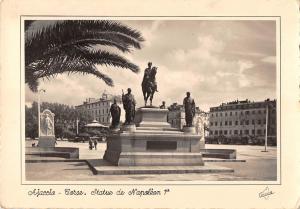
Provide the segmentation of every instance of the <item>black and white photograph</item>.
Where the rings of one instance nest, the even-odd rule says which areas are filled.
[[[225,182],[230,183],[280,183],[280,57],[280,19],[275,17],[269,18],[248,17],[238,18],[200,18],[157,17],[147,18],[83,18],[23,17],[22,22],[22,29],[24,53],[20,56],[24,61],[24,128],[23,150],[25,181],[88,181],[92,182],[107,181],[172,181],[214,183]]]
[[[130,209],[147,208],[245,208],[300,208],[300,142],[299,137],[300,103],[299,89],[300,67],[300,25],[299,0],[142,0],[42,0],[0,0],[0,160],[0,208],[126,208]]]

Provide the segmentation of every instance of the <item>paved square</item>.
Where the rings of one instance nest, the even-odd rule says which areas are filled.
[[[205,164],[216,166],[220,166],[234,169],[234,173],[203,174],[199,173],[177,174],[141,174],[119,175],[94,175],[88,166],[85,162],[56,162],[26,163],[26,180],[33,181],[112,181],[117,180],[124,181],[128,180],[159,181],[191,181],[195,180],[206,181],[277,181],[277,151],[276,147],[268,147],[268,152],[261,152],[265,148],[262,146],[238,145],[217,145],[207,144],[205,148],[236,149],[237,151],[237,160],[246,160],[246,162],[210,162]],[[106,143],[98,143],[97,150],[89,150],[88,143],[76,143],[64,141],[58,141],[57,147],[79,147],[79,159],[89,159],[91,160],[102,159],[106,147]],[[27,141],[25,145],[30,146],[34,141]]]

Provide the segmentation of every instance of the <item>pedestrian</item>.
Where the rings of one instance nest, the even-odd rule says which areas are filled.
[[[93,147],[93,143],[91,139],[89,137],[89,148],[91,151]]]
[[[96,151],[97,149],[97,139],[94,139],[94,145]]]

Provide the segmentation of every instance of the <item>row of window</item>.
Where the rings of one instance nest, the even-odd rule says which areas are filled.
[[[236,135],[240,134],[241,135],[243,134],[248,135],[250,134],[250,130],[238,130],[240,131],[236,130],[232,131],[233,130],[218,130],[220,131],[215,130],[214,132],[212,131],[210,131],[210,135],[232,135],[232,134]],[[265,129],[261,130],[263,129],[257,129],[255,134],[255,129],[252,129],[251,132],[252,135],[258,134],[257,135],[265,134],[266,130]]]
[[[100,103],[95,103],[86,105],[86,108],[89,109],[96,107],[105,106],[109,106],[109,102],[98,102]]]
[[[100,110],[91,110],[89,111],[93,114],[102,114],[100,113],[105,114],[105,113],[109,114],[109,109],[104,110],[106,109],[102,109],[102,111]]]
[[[240,111],[240,115],[245,115],[243,114],[247,115],[254,114],[258,113],[259,114],[263,113],[266,114],[266,110],[256,110],[258,111],[254,110],[250,111],[246,110],[248,111]],[[232,116],[233,114],[234,113],[235,116],[239,115],[238,114],[237,110],[236,112],[229,112],[225,112],[224,115],[227,116]],[[211,117],[215,117],[213,116],[217,117],[219,116],[222,117],[223,115],[223,113],[221,111],[220,113],[216,112],[218,113],[213,114],[215,113],[211,113]],[[273,113],[275,113],[275,110],[273,110]]]
[[[238,121],[225,121],[224,124],[225,126],[230,125],[228,126],[237,125],[249,125],[250,123],[250,121],[248,120],[241,120],[240,122]],[[266,119],[262,120],[258,119],[256,123],[254,119],[252,121],[252,125],[259,124],[257,125],[266,124]],[[210,122],[210,126],[218,126],[218,122]],[[275,123],[275,120],[271,120],[270,123],[273,124]],[[223,124],[222,120],[220,123],[219,121],[219,126],[222,126]]]
[[[223,110],[238,109],[242,109],[257,108],[263,108],[267,105],[264,103],[251,103],[253,104],[235,105],[225,106],[219,107],[215,107],[211,108],[212,111]],[[276,104],[275,102],[274,104]]]

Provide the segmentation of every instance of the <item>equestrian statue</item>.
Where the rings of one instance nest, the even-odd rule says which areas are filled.
[[[149,98],[150,100],[150,106],[152,106],[152,102],[154,94],[157,90],[158,93],[157,86],[157,84],[155,76],[156,76],[157,71],[157,67],[152,67],[152,63],[150,62],[149,62],[147,67],[144,72],[144,75],[142,83],[142,89],[144,98],[145,106],[147,106],[147,102]]]

